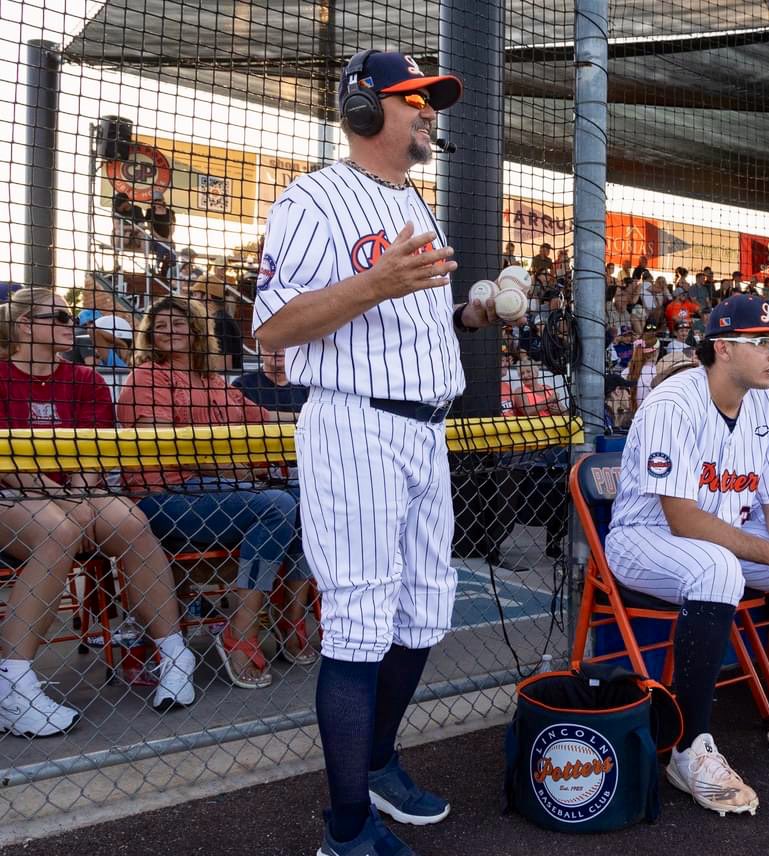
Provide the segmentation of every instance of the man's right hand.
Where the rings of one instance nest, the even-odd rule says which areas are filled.
[[[452,247],[424,250],[436,237],[436,233],[432,231],[414,235],[414,224],[408,223],[371,269],[363,274],[367,282],[367,286],[376,302],[403,297],[417,291],[446,286],[450,281],[449,275],[459,267],[451,258],[454,252]]]

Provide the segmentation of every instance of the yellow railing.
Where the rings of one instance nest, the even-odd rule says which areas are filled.
[[[295,459],[294,424],[280,424],[201,427],[118,429],[0,429],[0,472],[71,470],[89,471],[122,468],[157,467],[215,463],[221,464],[255,462],[284,463]],[[450,451],[481,451],[498,452],[527,449],[532,450],[549,446],[584,442],[582,420],[559,416],[532,419],[509,419],[498,417],[447,420],[447,440]]]

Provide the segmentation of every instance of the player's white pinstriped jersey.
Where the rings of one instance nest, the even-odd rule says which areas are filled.
[[[432,230],[439,234],[433,246],[445,246],[445,238],[415,188],[393,189],[380,184],[341,162],[300,177],[283,192],[270,214],[254,308],[254,330],[302,291],[320,289],[368,269],[410,220],[417,234]],[[452,326],[453,303],[450,286],[416,292],[396,301],[386,300],[326,337],[286,351],[286,371],[291,382],[370,397],[438,403],[454,398],[465,389],[458,342]]]
[[[766,504],[769,500],[766,483],[769,446],[769,395],[763,390],[749,390],[743,400],[735,428],[732,433],[710,397],[705,368],[682,371],[650,392],[633,419],[623,454],[619,488],[613,508],[611,528],[623,526],[668,526],[659,499],[660,495],[695,500],[699,508],[735,526],[741,526],[754,503]]]

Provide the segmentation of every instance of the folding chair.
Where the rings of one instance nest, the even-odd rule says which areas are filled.
[[[596,662],[626,658],[635,672],[648,675],[647,657],[652,652],[661,652],[664,656],[661,679],[664,684],[671,685],[673,678],[673,641],[679,606],[629,589],[616,581],[607,563],[604,552],[604,539],[607,532],[620,473],[621,452],[586,454],[571,470],[569,482],[571,496],[587,541],[589,552],[585,575],[582,599],[571,656],[572,667],[577,667],[581,661]],[[737,673],[718,681],[718,687],[746,681],[760,715],[765,722],[769,722],[769,701],[743,638],[744,634],[764,678],[769,681],[769,659],[758,633],[758,627],[750,612],[766,609],[766,595],[762,592],[748,590],[738,606],[730,634],[730,641],[737,659]],[[585,650],[590,630],[616,626],[622,647],[585,659]],[[640,645],[637,638],[638,620],[651,620],[671,623],[669,633],[665,639]]]

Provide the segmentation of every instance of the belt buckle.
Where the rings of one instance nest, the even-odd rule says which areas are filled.
[[[446,402],[442,402],[435,406],[428,420],[428,424],[440,424],[447,416],[451,408],[452,402],[448,401]]]

